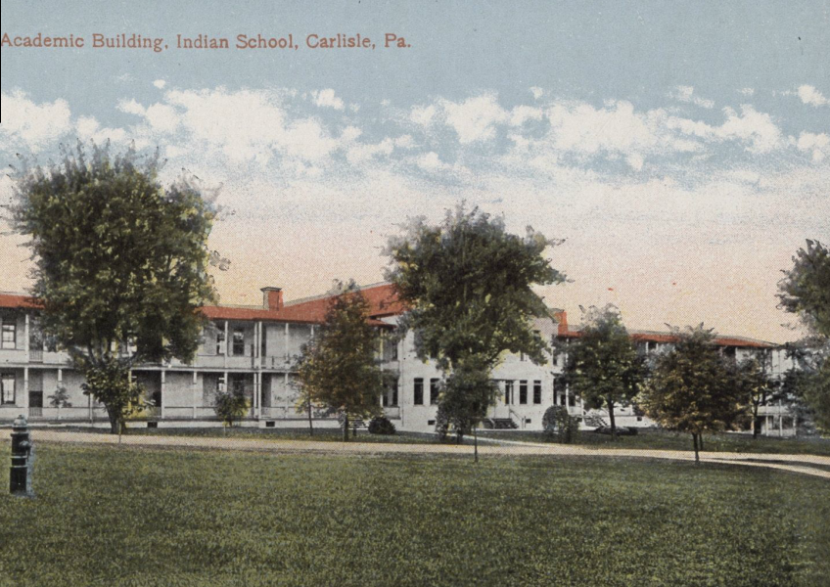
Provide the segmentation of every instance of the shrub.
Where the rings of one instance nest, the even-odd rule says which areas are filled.
[[[243,418],[246,414],[250,406],[243,393],[236,391],[231,391],[227,392],[216,392],[216,401],[214,409],[217,415],[226,427],[233,426],[234,422]]]
[[[578,420],[570,415],[565,406],[552,406],[546,410],[543,419],[543,431],[546,441],[563,443],[567,444],[572,442],[575,438],[578,427]]]
[[[376,416],[370,422],[368,428],[369,434],[388,435],[393,435],[396,433],[396,429],[393,423],[388,418],[381,416]]]

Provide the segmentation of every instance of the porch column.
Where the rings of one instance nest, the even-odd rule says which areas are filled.
[[[27,366],[24,370],[23,390],[21,403],[20,401],[18,405],[22,408],[28,409],[29,405],[29,369]]]
[[[289,357],[289,351],[290,331],[290,327],[288,322],[286,321],[284,331],[284,339],[285,361],[288,364],[290,360]]]
[[[30,363],[30,316],[27,312],[25,315],[25,322],[24,335],[25,339],[24,341],[25,359],[26,363]]]
[[[227,368],[228,364],[228,357],[230,345],[229,338],[229,325],[227,320],[225,320],[224,325],[224,343],[225,347],[224,352],[224,367]]]
[[[63,380],[63,370],[61,369],[57,369],[57,387],[59,390],[62,386]],[[57,411],[58,416],[57,417],[59,421],[61,418],[61,411],[60,406]]]
[[[159,413],[159,417],[163,419],[165,415],[165,411],[164,408],[165,404],[166,386],[166,372],[163,368],[160,374],[160,398]]]
[[[198,395],[198,372],[193,370],[192,387],[192,416],[194,420],[197,419]]]

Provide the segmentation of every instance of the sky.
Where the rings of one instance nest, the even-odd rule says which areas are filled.
[[[830,243],[830,0],[786,1],[483,1],[337,1],[137,2],[0,0],[2,31],[12,41],[38,35],[84,37],[85,48],[62,49],[2,46],[0,165],[14,164],[18,152],[46,162],[57,157],[59,144],[111,140],[116,151],[133,143],[142,151],[162,150],[165,182],[173,182],[183,169],[196,175],[222,212],[209,245],[230,261],[227,271],[213,271],[223,304],[258,304],[263,286],[283,286],[287,300],[326,292],[336,278],[371,284],[383,279],[385,241],[409,218],[423,215],[435,223],[460,202],[503,217],[511,231],[522,232],[528,225],[565,243],[548,251],[552,264],[569,276],[569,283],[539,289],[549,305],[568,310],[570,322],[579,322],[580,306],[616,304],[630,328],[656,329],[702,323],[721,332],[781,342],[797,338],[793,317],[777,310],[777,284],[795,252],[809,238]],[[24,239],[0,223],[0,291],[25,291],[31,266]],[[94,35],[159,38],[163,50],[92,48]],[[306,39],[338,35],[368,37],[375,48],[310,48]],[[237,35],[292,38],[297,49],[236,49]],[[200,35],[229,40],[229,50],[177,49],[177,35],[193,39]],[[11,199],[12,179],[0,177],[0,203]],[[383,47],[387,33],[404,39],[403,46]]]

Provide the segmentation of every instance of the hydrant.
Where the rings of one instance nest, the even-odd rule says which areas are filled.
[[[12,456],[10,476],[10,491],[12,495],[33,497],[32,482],[32,477],[34,458],[34,447],[30,437],[29,427],[26,419],[22,414],[14,421],[11,435],[12,443]]]

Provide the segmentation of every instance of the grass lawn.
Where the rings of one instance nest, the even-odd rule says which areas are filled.
[[[704,435],[704,447],[705,451],[756,454],[762,453],[779,454],[808,454],[830,456],[830,439],[814,438],[802,438],[794,439],[770,437],[760,437],[754,440],[749,436],[734,434]],[[692,451],[692,440],[690,434],[650,429],[641,429],[638,435],[613,438],[609,435],[599,434],[589,431],[580,431],[572,445],[607,448],[660,450],[658,449]],[[534,442],[545,442],[542,432],[538,431],[504,430],[506,431],[481,431],[480,435],[488,438]]]
[[[830,584],[830,489],[824,480],[764,469],[609,459],[484,458],[477,466],[467,458],[304,456],[100,446],[84,447],[41,443],[38,452],[34,501],[0,494],[0,585],[5,586],[334,586],[663,586],[792,586],[819,587]]]

